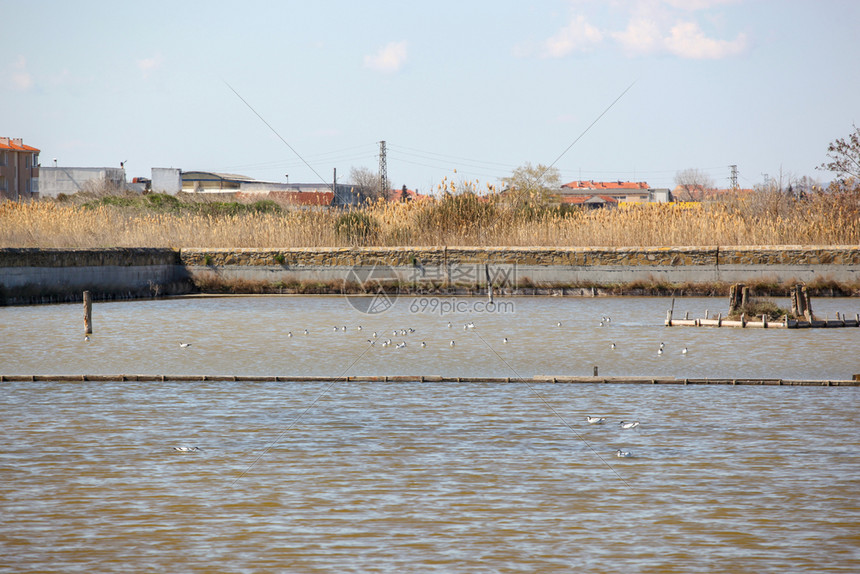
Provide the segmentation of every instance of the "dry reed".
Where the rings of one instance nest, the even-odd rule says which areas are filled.
[[[360,237],[340,233],[344,211],[275,209],[261,212],[217,213],[189,210],[158,211],[137,206],[102,204],[87,206],[47,200],[26,203],[0,202],[0,246],[49,248],[147,247],[270,248],[351,246],[356,245],[397,246],[606,246],[853,245],[860,244],[860,193],[857,188],[848,193],[820,193],[800,201],[781,194],[760,193],[749,197],[695,204],[632,204],[613,209],[567,210],[545,207],[524,212],[496,194],[480,198],[470,193],[445,194],[443,198],[403,203],[378,202],[359,210],[370,231]]]

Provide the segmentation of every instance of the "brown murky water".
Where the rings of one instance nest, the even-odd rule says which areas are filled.
[[[226,571],[243,572],[571,572],[860,572],[860,388],[814,387],[709,387],[612,385],[372,383],[5,383],[0,384],[0,570],[11,572]],[[343,299],[273,297],[96,304],[92,341],[83,341],[80,305],[0,309],[0,372],[4,373],[387,374],[408,373],[517,376],[536,374],[589,374],[594,363],[607,375],[752,376],[843,378],[857,368],[858,329],[798,332],[663,328],[667,300],[517,300],[514,312],[439,314],[400,304],[380,315],[363,315],[343,306]],[[699,312],[720,306],[716,300],[683,300],[675,307]],[[828,304],[845,313],[856,300],[820,301],[817,312]],[[366,343],[374,330],[396,344]],[[603,425],[586,424],[587,414],[608,417]],[[641,420],[637,429],[621,430],[620,420]],[[615,458],[617,448],[633,453],[630,458]],[[200,447],[198,451],[178,452],[176,446]]]
[[[83,314],[81,304],[0,308],[0,374],[82,374],[299,375],[322,376],[361,375],[418,375],[528,377],[537,375],[590,376],[595,365],[603,376],[655,376],[731,378],[848,379],[860,370],[860,328],[802,330],[663,327],[669,298],[501,298],[489,313],[482,298],[401,298],[386,313],[361,314],[343,297],[234,297],[98,303],[93,308],[94,334],[87,343],[83,337]],[[676,317],[689,310],[692,318],[726,309],[725,298],[677,299]],[[815,300],[815,312],[835,319],[836,311],[853,317],[860,309],[860,299],[821,299]],[[663,355],[657,355],[661,342],[665,343]],[[192,343],[191,347],[179,348],[179,342]],[[373,347],[367,342],[377,333]]]
[[[855,572],[860,568],[860,449],[857,388],[715,387],[659,387],[630,385],[302,383],[87,383],[3,383],[0,398],[3,416],[0,490],[2,567],[9,572],[224,571],[247,572],[539,572],[581,569],[604,572]],[[585,415],[607,416],[603,425],[587,425]],[[641,420],[639,429],[621,430],[619,421]],[[615,458],[616,448],[630,451],[632,458]],[[177,452],[174,446],[198,446],[200,451]]]

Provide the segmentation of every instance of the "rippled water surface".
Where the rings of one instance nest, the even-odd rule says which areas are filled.
[[[601,572],[854,572],[860,570],[860,450],[857,388],[709,387],[612,385],[377,383],[4,383],[0,387],[2,450],[0,457],[0,566],[8,572],[226,571],[241,572],[568,572],[578,569]],[[618,422],[640,419],[639,429],[621,430]],[[603,425],[587,425],[585,415],[607,416]],[[173,446],[199,446],[199,452],[176,452]],[[615,458],[616,448],[632,452],[632,458]]]
[[[860,572],[860,389],[851,387],[678,386],[577,384],[168,382],[0,382],[0,572],[230,571],[237,572]],[[84,342],[81,305],[0,308],[0,374],[132,373],[277,375],[428,374],[475,376],[590,375],[595,364],[603,375],[844,379],[859,371],[860,328],[809,331],[664,328],[667,299],[516,299],[506,312],[480,313],[468,299],[451,314],[423,299],[401,299],[386,314],[366,315],[354,310],[343,297],[247,297],[94,304],[94,336]],[[815,300],[817,314],[856,313],[858,299]],[[678,299],[675,313],[721,310],[723,299]],[[641,420],[639,429],[621,430],[620,420]],[[587,414],[607,417],[603,425],[586,424]],[[617,448],[633,453],[630,458],[615,458]],[[175,446],[200,447],[198,451],[178,452]]]
[[[860,328],[800,330],[666,327],[662,324],[672,300],[664,298],[498,298],[494,312],[486,312],[483,298],[399,298],[388,312],[370,315],[358,312],[345,297],[281,297],[194,298],[93,304],[94,333],[89,342],[83,339],[83,314],[81,304],[0,308],[0,374],[83,374],[300,375],[323,376],[362,375],[423,375],[511,377],[592,375],[594,366],[605,376],[817,379],[849,379],[860,370]],[[693,318],[726,310],[725,298],[676,299],[675,317],[689,311]],[[814,300],[815,313],[835,319],[836,311],[853,317],[860,309],[860,299],[819,299]],[[372,347],[368,342],[376,331],[378,338]],[[193,346],[180,349],[179,342],[190,342]],[[665,343],[664,354],[657,354],[661,342]]]

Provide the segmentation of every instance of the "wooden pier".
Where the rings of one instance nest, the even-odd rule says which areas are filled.
[[[749,289],[741,284],[736,284],[731,287],[729,298],[729,315],[737,317],[740,312],[739,319],[724,319],[721,312],[715,318],[711,318],[707,309],[704,318],[690,319],[688,311],[682,320],[673,318],[674,308],[674,299],[664,322],[666,326],[725,327],[748,328],[783,328],[794,329],[860,327],[860,312],[853,319],[837,311],[834,321],[826,315],[823,320],[813,316],[810,298],[806,286],[796,285],[790,292],[793,319],[786,315],[779,319],[773,319],[764,314],[759,317],[749,317],[741,311],[749,305]]]

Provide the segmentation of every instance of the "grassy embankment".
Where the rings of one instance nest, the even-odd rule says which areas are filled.
[[[407,203],[380,203],[349,211],[292,209],[272,201],[215,201],[194,195],[179,198],[158,194],[139,196],[89,196],[82,194],[61,200],[26,203],[0,202],[0,246],[50,248],[147,247],[268,248],[372,246],[488,246],[601,247],[817,245],[860,245],[860,189],[819,193],[801,200],[778,193],[763,193],[696,204],[649,204],[624,206],[609,210],[566,209],[507,201],[494,194],[482,199],[472,193],[448,188],[441,199]],[[643,285],[599,286],[611,292],[725,294],[725,285]],[[855,291],[859,286],[821,285],[814,290]],[[783,293],[785,285],[761,285],[757,291]],[[243,290],[266,291],[266,286],[243,286]]]

